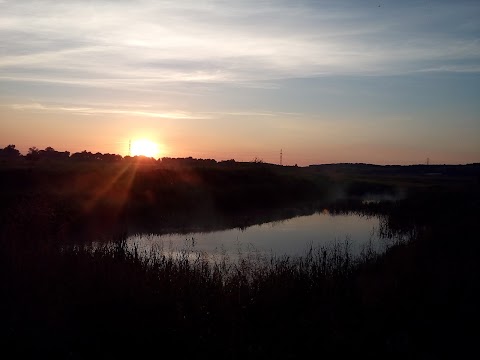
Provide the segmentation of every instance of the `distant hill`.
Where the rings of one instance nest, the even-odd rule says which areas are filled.
[[[333,164],[326,164],[310,165],[309,168],[318,171],[348,173],[364,174],[387,175],[401,174],[406,175],[435,175],[458,176],[471,176],[480,175],[480,163],[476,163],[460,165],[427,165],[423,164],[419,165],[381,165],[361,163],[337,163]]]

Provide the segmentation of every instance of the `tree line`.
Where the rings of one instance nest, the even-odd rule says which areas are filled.
[[[164,157],[158,160],[143,156],[122,156],[118,154],[104,153],[97,152],[95,153],[85,150],[80,152],[71,153],[68,151],[58,151],[49,146],[42,150],[36,147],[30,147],[26,155],[22,155],[15,145],[11,144],[0,150],[0,158],[3,162],[8,161],[24,160],[32,162],[36,162],[41,160],[62,161],[95,162],[104,162],[113,163],[123,161],[134,161],[132,160],[155,163],[160,162],[165,165],[178,166],[205,165],[213,165],[218,163],[213,159],[199,159],[190,157],[184,158],[178,158]],[[234,163],[236,160],[219,161],[221,163]]]

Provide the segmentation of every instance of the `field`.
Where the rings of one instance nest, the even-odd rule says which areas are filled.
[[[258,162],[242,163],[187,159],[169,159],[159,162],[144,158],[103,160],[35,159],[1,160],[0,282],[3,349],[21,356],[53,356],[76,358],[142,356],[156,356],[230,358],[303,358],[307,356],[420,356],[459,355],[475,345],[476,335],[468,330],[478,318],[479,264],[478,222],[480,211],[480,165],[378,166],[363,164],[338,164],[303,167],[284,167]],[[239,227],[325,210],[335,213],[353,212],[383,216],[386,235],[410,234],[407,242],[398,243],[381,254],[367,248],[359,257],[352,257],[346,243],[307,251],[303,257],[270,257],[245,252],[237,261],[224,256],[211,263],[207,256],[188,246],[179,254],[155,252],[146,255],[126,246],[126,232],[138,229],[160,233],[164,232]],[[371,196],[387,200],[370,202],[362,201]],[[104,240],[100,247],[91,244],[100,238]]]

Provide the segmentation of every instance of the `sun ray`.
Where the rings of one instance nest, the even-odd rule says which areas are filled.
[[[110,176],[107,176],[104,180],[102,184],[95,189],[91,198],[87,199],[84,205],[84,211],[89,212],[96,206],[101,199],[106,197],[108,193],[112,190],[115,185],[120,182],[120,179],[126,175],[126,177],[122,186],[120,186],[120,190],[115,198],[118,206],[118,208],[123,208],[124,204],[125,204],[137,170],[137,164],[130,163],[121,167]]]

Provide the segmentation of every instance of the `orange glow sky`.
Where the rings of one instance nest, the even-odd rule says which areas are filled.
[[[475,1],[437,2],[407,1],[387,1],[379,8],[377,2],[247,1],[200,2],[116,1],[0,1],[0,148],[12,143],[25,154],[31,146],[74,152],[86,150],[127,155],[129,141],[143,138],[159,143],[160,156],[250,160],[257,158],[276,164],[282,148],[284,164],[302,165],[339,162],[360,162],[390,164],[438,163],[480,163],[480,3]]]

